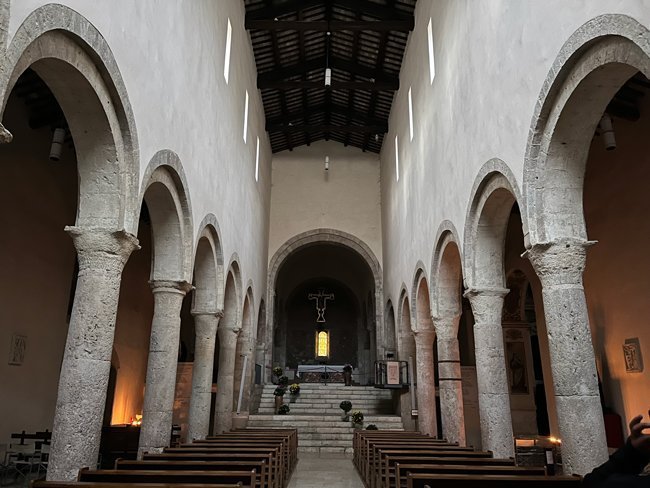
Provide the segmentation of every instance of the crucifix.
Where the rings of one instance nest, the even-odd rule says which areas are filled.
[[[326,304],[327,300],[334,300],[335,297],[333,293],[325,293],[324,290],[319,290],[318,294],[314,293],[308,294],[308,300],[316,300],[316,309],[318,314],[317,323],[326,323],[325,316]]]

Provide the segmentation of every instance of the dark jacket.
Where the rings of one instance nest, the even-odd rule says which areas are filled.
[[[614,453],[607,462],[592,471],[590,474],[586,475],[583,481],[583,487],[588,488],[650,488],[650,476],[639,476],[644,468],[650,461],[650,456],[634,449],[628,440],[625,446]]]

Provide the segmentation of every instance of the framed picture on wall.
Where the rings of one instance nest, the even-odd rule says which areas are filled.
[[[623,349],[626,368],[626,372],[635,373],[643,372],[643,363],[639,339],[637,338],[632,338],[624,340]]]
[[[13,334],[11,339],[9,359],[8,365],[22,365],[25,358],[27,337],[23,335]]]

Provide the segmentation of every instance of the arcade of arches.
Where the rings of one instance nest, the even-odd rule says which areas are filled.
[[[515,436],[561,438],[564,473],[587,474],[627,437],[627,420],[648,410],[650,344],[647,241],[650,236],[650,138],[650,9],[628,5],[613,14],[605,0],[582,3],[558,26],[552,1],[525,6],[515,0],[506,12],[490,2],[402,2],[414,12],[415,24],[405,49],[388,125],[381,130],[379,149],[355,147],[356,135],[301,138],[293,124],[320,125],[300,113],[280,132],[266,132],[279,118],[269,116],[270,92],[257,90],[263,70],[243,21],[252,2],[199,0],[182,12],[171,2],[150,14],[130,6],[115,12],[106,0],[75,10],[66,4],[0,0],[0,224],[0,267],[3,271],[0,348],[9,359],[0,362],[0,444],[17,431],[53,431],[48,479],[72,480],[82,466],[95,466],[110,437],[140,417],[143,422],[129,441],[133,456],[170,446],[172,432],[185,442],[249,425],[262,410],[264,385],[272,384],[274,366],[305,383],[330,378],[321,366],[352,365],[355,386],[379,387],[375,365],[383,361],[407,361],[410,383],[390,392],[389,415],[400,419],[402,427],[490,451],[499,457],[515,456]],[[456,54],[455,46],[489,52],[501,74],[484,77],[485,61]],[[171,41],[158,27],[172,17],[195,35]],[[343,90],[328,90],[328,105],[359,102]],[[378,125],[378,96],[368,94],[367,125]],[[286,119],[290,88],[282,88],[276,101]],[[499,49],[507,39],[495,27],[520,38],[512,49]],[[120,33],[138,29],[138,49]],[[432,27],[437,69],[427,42]],[[327,347],[318,343],[318,332],[327,332]],[[288,149],[277,150],[280,136],[288,140]],[[196,43],[212,46],[196,53]]]

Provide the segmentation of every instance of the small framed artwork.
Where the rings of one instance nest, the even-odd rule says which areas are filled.
[[[17,334],[13,334],[11,339],[9,359],[9,365],[22,365],[25,359],[27,336]]]
[[[637,338],[629,338],[631,339],[626,339],[623,345],[624,358],[625,360],[626,372],[631,373],[636,373],[643,372],[643,362],[639,339]]]

